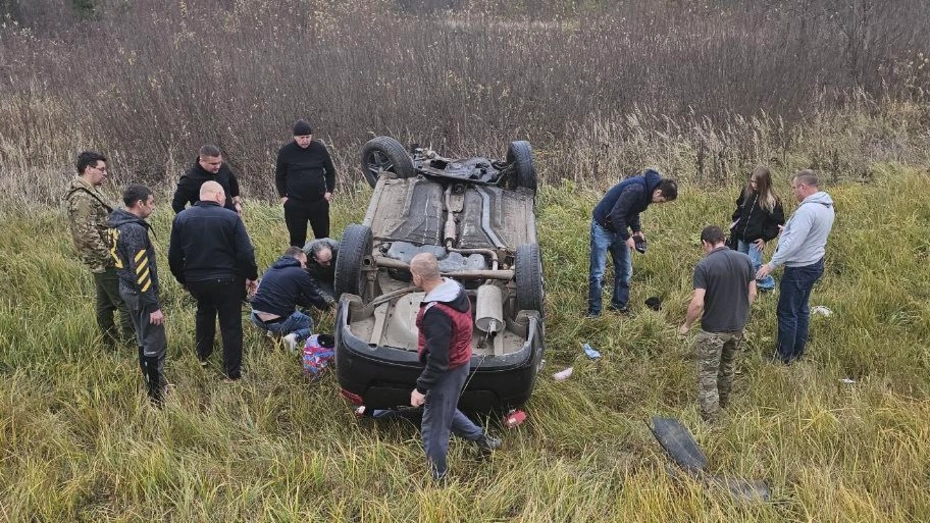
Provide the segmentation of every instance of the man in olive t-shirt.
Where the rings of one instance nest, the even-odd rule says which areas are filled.
[[[723,231],[718,226],[708,226],[702,231],[701,239],[705,257],[695,266],[693,278],[694,293],[688,308],[685,322],[680,328],[681,335],[687,334],[692,324],[701,316],[701,330],[696,339],[698,358],[699,389],[698,398],[702,418],[710,422],[718,417],[720,408],[726,406],[732,382],[734,359],[743,338],[743,329],[748,319],[750,307],[756,296],[754,265],[747,255],[727,248]]]

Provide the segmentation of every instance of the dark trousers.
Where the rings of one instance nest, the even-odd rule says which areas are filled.
[[[290,238],[290,245],[302,248],[306,241],[308,220],[315,238],[322,238],[329,237],[330,228],[329,209],[329,203],[324,199],[313,201],[301,201],[289,198],[284,205],[285,219]]]
[[[243,342],[241,306],[245,293],[245,281],[238,279],[212,279],[200,281],[188,281],[186,284],[193,297],[197,300],[196,325],[196,345],[197,355],[200,361],[206,361],[212,353],[217,315],[219,320],[223,346],[223,359],[226,376],[231,379],[238,379],[241,375],[241,367]]]
[[[165,379],[163,370],[167,344],[164,325],[155,325],[150,322],[150,312],[144,310],[140,303],[138,291],[123,287],[118,290],[130,313],[139,349],[139,365],[146,383],[147,393],[154,402],[161,402],[164,388],[167,383]]]
[[[815,263],[801,267],[786,267],[779,287],[780,293],[777,309],[778,337],[777,342],[777,356],[784,362],[788,363],[802,356],[808,339],[810,311],[809,306],[809,299],[814,285],[821,277],[824,271],[824,263],[822,259]]]
[[[447,471],[446,457],[451,433],[474,442],[483,436],[483,431],[461,412],[457,407],[460,395],[468,376],[469,364],[447,371],[428,391],[423,408],[423,416],[421,424],[421,435],[424,448],[434,479],[442,479]]]
[[[131,313],[119,291],[119,279],[115,268],[109,267],[102,273],[93,273],[95,291],[96,320],[105,344],[108,348],[113,349],[120,343],[127,344],[132,343],[134,332],[133,320]],[[114,319],[117,309],[119,313],[120,324],[118,330]]]

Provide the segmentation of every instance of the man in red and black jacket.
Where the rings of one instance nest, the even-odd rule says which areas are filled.
[[[489,453],[502,445],[500,440],[486,434],[456,407],[468,376],[471,356],[472,320],[470,302],[461,285],[440,275],[437,260],[432,253],[420,253],[411,260],[410,269],[414,284],[426,292],[415,322],[419,330],[418,351],[420,361],[425,365],[411,394],[411,405],[415,407],[423,406],[421,432],[424,448],[434,479],[442,480],[447,473],[446,457],[451,432],[465,439],[475,442],[484,453]]]

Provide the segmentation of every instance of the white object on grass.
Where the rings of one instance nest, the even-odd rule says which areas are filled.
[[[573,367],[569,367],[561,371],[557,372],[552,375],[554,379],[558,381],[562,381],[568,379],[572,375],[573,371]]]

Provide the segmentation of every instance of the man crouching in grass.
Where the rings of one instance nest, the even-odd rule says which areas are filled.
[[[698,400],[702,418],[706,421],[714,421],[718,418],[720,409],[727,405],[733,377],[734,358],[743,340],[743,330],[749,315],[750,306],[756,296],[755,270],[751,259],[745,254],[726,248],[724,232],[718,226],[708,226],[701,232],[701,243],[706,256],[695,267],[693,277],[693,296],[688,308],[685,321],[678,332],[683,335],[687,334],[694,322],[701,316],[701,331],[696,338],[699,389]]]

